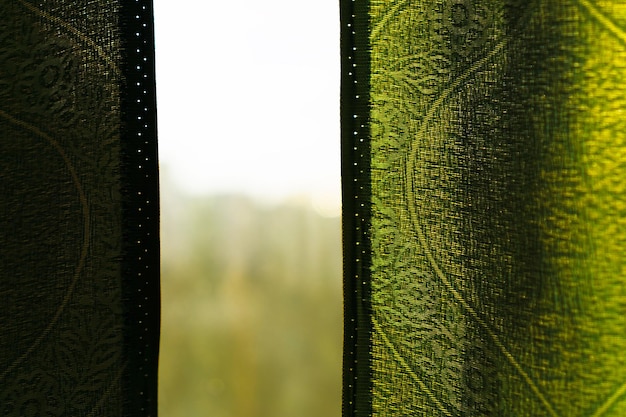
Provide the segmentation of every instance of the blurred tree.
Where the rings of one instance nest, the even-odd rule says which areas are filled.
[[[162,213],[162,282],[163,306],[160,372],[160,412],[162,416],[269,417],[339,416],[341,407],[342,309],[340,218],[324,218],[303,202],[273,206],[264,205],[242,196],[200,197],[193,198],[179,195],[165,186]]]

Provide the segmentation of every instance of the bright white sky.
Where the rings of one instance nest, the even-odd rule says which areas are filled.
[[[188,193],[198,194],[239,192],[276,201],[296,195],[306,195],[325,210],[338,211],[340,203],[340,148],[339,95],[340,69],[338,0],[155,0],[158,112],[161,167],[164,175]]]

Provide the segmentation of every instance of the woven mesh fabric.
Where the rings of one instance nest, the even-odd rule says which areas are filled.
[[[149,1],[126,2],[89,0],[32,2],[17,0],[0,2],[0,198],[0,415],[5,416],[97,416],[156,415],[156,357],[158,350],[158,210],[154,92],[151,6]]]
[[[621,416],[626,414],[626,18],[626,3],[618,1],[574,0],[554,2],[443,0],[342,2],[343,82],[342,91],[346,316],[346,346],[344,380],[344,416]]]

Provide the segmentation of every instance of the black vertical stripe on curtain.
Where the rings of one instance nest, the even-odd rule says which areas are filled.
[[[361,415],[371,408],[370,347],[371,330],[370,315],[370,245],[369,232],[370,226],[371,184],[368,176],[370,171],[369,112],[369,58],[367,32],[368,28],[367,3],[345,1],[340,3],[341,37],[341,131],[342,138],[341,151],[342,198],[343,214],[342,218],[344,271],[344,333],[343,416]]]
[[[157,416],[156,391],[159,330],[159,213],[152,1],[56,0],[41,1],[17,0],[0,2],[0,216],[0,390],[0,415],[7,416]]]
[[[345,277],[344,416],[624,416],[626,411],[626,8],[623,2],[598,0],[534,1],[498,0],[408,0],[378,1],[342,0],[342,135]]]

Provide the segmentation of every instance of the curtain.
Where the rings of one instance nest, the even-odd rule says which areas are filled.
[[[156,416],[156,372],[158,348],[159,302],[158,187],[156,140],[152,8],[150,0],[1,0],[0,5],[0,341],[0,416]]]
[[[626,2],[605,0],[524,1],[512,0],[342,0],[341,5],[342,45],[342,142],[344,214],[345,296],[344,416],[626,416]]]

